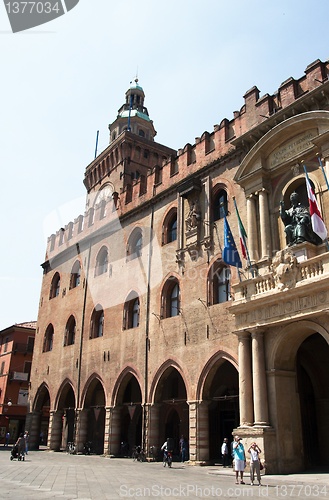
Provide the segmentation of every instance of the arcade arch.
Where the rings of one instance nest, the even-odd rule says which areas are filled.
[[[223,353],[217,353],[207,364],[200,379],[197,398],[202,399],[202,405],[200,409],[200,416],[202,415],[200,423],[206,431],[203,439],[199,436],[197,446],[199,455],[198,460],[206,460],[217,461],[221,458],[220,454],[220,450],[224,437],[228,438],[231,443],[233,429],[239,426],[239,384],[238,371],[235,362],[230,357]]]
[[[303,321],[298,323],[294,323],[282,331],[275,343],[275,351],[270,359],[270,365],[269,390],[275,394],[275,398],[271,398],[272,404],[271,409],[272,419],[277,431],[278,464],[279,470],[299,470],[308,469],[322,465],[329,466],[329,460],[325,451],[329,444],[326,428],[326,423],[329,418],[329,374],[327,368],[327,362],[329,354],[329,336],[327,331],[321,326],[309,321]]]

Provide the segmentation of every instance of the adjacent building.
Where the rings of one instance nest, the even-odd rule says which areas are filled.
[[[21,432],[25,432],[25,421],[28,408],[28,399],[30,384],[30,377],[35,334],[36,322],[28,322],[13,325],[0,331],[0,443],[5,443],[5,437],[8,432],[10,433],[10,442],[15,442]]]
[[[29,425],[31,445],[37,444],[41,429],[47,428],[47,446],[52,450],[64,449],[73,440],[81,452],[84,442],[91,441],[94,452],[118,456],[140,443],[149,455],[152,447],[159,448],[168,436],[174,439],[176,450],[182,433],[188,441],[190,463],[211,463],[219,458],[222,439],[239,433],[247,444],[255,439],[263,451],[267,472],[291,472],[328,462],[326,425],[329,415],[329,372],[327,367],[329,332],[329,255],[326,243],[316,238],[288,240],[282,212],[290,208],[291,193],[296,192],[302,205],[308,204],[303,164],[306,168],[325,224],[329,221],[329,193],[323,172],[329,172],[329,62],[316,61],[309,65],[300,79],[287,78],[273,95],[261,95],[256,86],[245,93],[243,105],[231,120],[226,119],[177,151],[155,142],[155,127],[144,104],[145,94],[137,79],[131,85],[115,120],[109,125],[110,145],[86,168],[84,178],[87,195],[86,212],[49,237],[43,269],[43,278],[31,377]],[[246,231],[248,252],[240,270],[223,261],[227,223],[237,244],[243,225]]]

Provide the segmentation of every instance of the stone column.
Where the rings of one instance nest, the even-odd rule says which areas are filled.
[[[35,450],[39,448],[40,435],[41,413],[38,411],[33,411],[28,414],[26,418],[26,427],[29,432],[29,447],[31,450]]]
[[[197,411],[198,401],[186,401],[189,406],[189,460],[194,463],[197,459]]]
[[[266,259],[264,258],[268,258],[271,254],[270,219],[269,215],[268,198],[267,190],[263,189],[259,193],[259,213],[260,219],[261,253],[261,258]]]
[[[110,452],[110,443],[111,429],[111,425],[112,413],[113,407],[105,407],[105,419],[104,440],[104,454],[109,456]]]
[[[204,222],[205,220],[204,227],[204,238],[209,238],[210,236],[210,181],[209,176],[203,181],[204,185],[205,196],[204,205]]]
[[[76,448],[77,452],[82,452],[84,449],[84,445],[87,441],[88,421],[88,417],[89,409],[77,409],[75,417],[76,419],[75,440]]]
[[[202,401],[196,404],[196,450],[195,454],[196,456],[196,460],[202,462],[209,460],[209,410],[208,412],[209,402],[207,401]]]
[[[251,333],[252,341],[252,361],[253,383],[254,414],[254,424],[258,426],[269,426],[268,407],[267,387],[266,380],[264,345],[264,333],[261,331],[254,331]]]
[[[177,213],[177,229],[178,227],[177,236],[177,250],[179,250],[183,248],[184,244],[184,230],[185,226],[184,221],[183,204],[183,200],[179,193],[177,195],[177,204],[178,208]]]
[[[56,411],[50,411],[49,427],[48,438],[48,446],[50,450],[56,451],[60,451],[62,440],[63,421],[63,417],[64,411],[62,410],[58,410]]]
[[[250,334],[247,332],[241,332],[239,335],[238,356],[239,360],[239,394],[240,416],[240,427],[249,426],[253,425],[253,417],[252,382],[251,361],[251,357]]]
[[[251,263],[252,263],[258,260],[258,231],[257,227],[256,206],[256,200],[255,195],[251,195],[247,197],[247,218],[248,234],[247,232],[248,240],[248,246]]]
[[[160,448],[163,443],[160,443],[160,431],[159,427],[160,409],[160,405],[156,404],[148,404],[148,420],[147,424],[148,428],[147,441],[147,451],[149,455],[153,458],[159,453]],[[150,448],[153,447],[156,451],[150,454]]]
[[[111,408],[111,412],[110,433],[108,442],[108,446],[110,455],[118,455],[120,451],[120,444],[121,422],[121,406],[116,406]]]

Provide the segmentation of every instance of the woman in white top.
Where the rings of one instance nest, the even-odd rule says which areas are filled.
[[[251,485],[255,484],[254,483],[254,481],[255,471],[256,473],[259,487],[261,485],[260,466],[260,462],[259,455],[261,451],[257,444],[254,441],[249,448],[247,453],[250,453],[250,473]]]

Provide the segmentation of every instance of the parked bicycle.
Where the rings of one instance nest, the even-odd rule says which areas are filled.
[[[92,452],[92,442],[90,441],[88,441],[84,443],[84,454],[86,455],[90,455]]]
[[[146,461],[146,457],[144,452],[141,446],[135,446],[132,454],[133,461],[145,462]]]
[[[75,454],[76,452],[76,448],[74,442],[68,442],[67,445],[67,453],[71,454]]]

